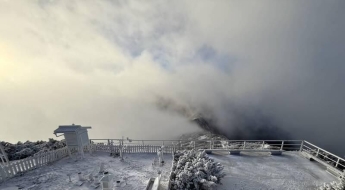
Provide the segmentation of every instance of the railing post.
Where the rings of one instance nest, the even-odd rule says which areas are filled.
[[[304,140],[302,140],[301,143],[300,150],[298,151],[302,152],[304,144]]]
[[[264,142],[263,140],[262,145],[262,149],[264,149],[265,140]]]
[[[339,157],[336,163],[335,167],[339,167],[338,166],[340,159]]]
[[[317,150],[316,157],[320,154],[319,153],[320,149],[318,148]]]
[[[283,140],[282,143],[280,150],[283,150],[284,142]]]
[[[68,146],[67,148],[69,157],[72,158],[71,150]]]
[[[246,141],[244,141],[243,145],[243,149],[245,149],[246,143]]]

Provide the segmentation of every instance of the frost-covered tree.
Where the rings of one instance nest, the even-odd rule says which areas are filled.
[[[209,158],[205,151],[200,152],[193,150],[188,151],[177,152],[174,154],[174,158],[171,176],[171,188],[176,190],[189,189],[193,190],[194,189],[212,189],[215,185],[220,183],[220,180],[226,175],[223,171],[224,167],[219,163],[215,162],[213,159]]]
[[[321,190],[345,190],[345,171],[344,169],[342,176],[340,176],[340,180],[337,182],[338,181],[334,181],[329,184],[324,184],[318,189]]]

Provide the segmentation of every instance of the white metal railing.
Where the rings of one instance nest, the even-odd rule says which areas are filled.
[[[143,140],[109,139],[90,139],[91,143],[92,149],[98,151],[98,150],[110,152],[114,151],[118,151],[120,143],[123,143],[124,147],[128,153],[140,153],[144,152],[153,153],[161,147],[164,146],[163,150],[170,153],[174,150],[202,149],[209,150],[250,150],[260,150],[278,150],[293,151],[300,150],[302,145],[303,140],[211,140],[197,140],[193,141],[187,140]],[[147,148],[150,151],[146,151]],[[149,147],[153,147],[153,151],[152,148]]]
[[[120,153],[121,148],[123,153],[157,153],[158,150],[163,147],[164,154],[165,153],[170,153],[174,152],[175,149],[176,151],[176,147],[172,144],[166,143],[169,141],[164,141],[164,142],[156,140],[144,140],[146,141],[140,140],[126,141],[122,139],[90,139],[91,142],[89,147],[85,147],[85,152],[87,148],[91,149],[91,151],[100,151],[114,153]]]
[[[303,145],[301,147],[301,151],[308,153],[309,155],[313,157],[313,159],[319,162],[320,162],[328,167],[330,167],[336,170],[338,174],[342,174],[341,173],[345,168],[345,159],[340,157],[325,150],[307,141],[303,141]]]
[[[157,153],[157,151],[162,147],[158,145],[124,145],[122,150],[124,154],[125,153]],[[92,144],[94,145],[90,145],[93,152],[96,151],[100,151],[112,153],[120,153],[121,146],[119,145],[115,145],[109,144],[111,145],[101,144]],[[166,153],[170,153],[174,152],[174,147],[172,146],[164,146],[163,150],[165,154]]]
[[[63,148],[51,151],[40,153],[30,157],[28,157],[24,159],[13,161],[8,164],[0,166],[0,181],[4,181],[4,180],[15,176],[18,174],[34,169],[38,168],[52,162],[54,162],[63,158],[69,155],[67,146]]]
[[[302,140],[211,140],[210,148],[208,149],[223,150],[273,150],[277,150],[292,151],[299,150],[302,143]]]
[[[344,159],[321,148],[307,141],[301,140],[219,140],[215,139],[199,140],[192,141],[188,140],[141,140],[119,139],[91,139],[92,145],[94,150],[97,151],[118,152],[120,143],[121,141],[125,147],[123,151],[125,153],[156,153],[160,147],[164,145],[163,151],[166,153],[170,153],[176,150],[187,150],[191,149],[204,150],[222,150],[226,151],[233,150],[246,151],[244,150],[259,151],[272,151],[276,150],[289,151],[296,151],[305,152],[316,158],[317,161],[340,172],[345,168],[345,161]]]

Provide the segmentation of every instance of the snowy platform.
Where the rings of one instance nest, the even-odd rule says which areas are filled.
[[[84,176],[91,173],[97,175],[101,162],[105,163],[105,169],[114,175],[114,181],[121,181],[120,186],[116,190],[129,190],[144,189],[148,183],[149,179],[158,176],[158,170],[162,171],[161,185],[160,190],[167,189],[169,175],[171,167],[172,158],[170,154],[165,154],[165,165],[161,167],[157,166],[152,166],[152,162],[156,154],[142,153],[125,154],[125,161],[121,162],[119,158],[110,157],[108,153],[98,152],[93,156],[87,155],[84,160],[75,161],[69,158],[64,158],[50,165],[41,167],[41,168],[27,172],[20,176],[11,179],[1,184],[0,189],[17,186],[26,189],[41,189],[58,190],[65,189],[88,190],[94,189],[90,182],[85,182],[81,186],[77,186],[78,178],[77,172],[81,172]],[[214,152],[210,157],[214,158],[216,162],[220,162],[225,166],[224,171],[227,174],[222,181],[223,185],[218,186],[217,190],[245,190],[260,189],[264,190],[269,189],[287,189],[296,190],[301,189],[306,190],[311,189],[315,189],[316,186],[336,180],[337,179],[328,173],[323,165],[311,161],[299,155],[299,152],[285,152],[280,156],[271,156],[270,153],[246,152],[242,152],[241,155],[230,155],[225,152]],[[69,182],[67,174],[71,174],[72,182]]]
[[[32,187],[32,189],[42,189],[57,190],[66,189],[87,190],[94,189],[89,182],[85,182],[81,186],[77,186],[78,178],[78,172],[82,172],[83,175],[94,174],[98,174],[99,168],[103,161],[105,164],[105,169],[115,176],[114,181],[121,181],[120,186],[116,188],[119,190],[141,190],[145,188],[150,178],[158,176],[158,169],[162,172],[161,184],[163,185],[162,190],[168,183],[168,177],[170,172],[172,159],[171,154],[165,154],[164,156],[166,164],[162,167],[156,166],[152,166],[153,159],[158,156],[155,154],[144,153],[138,154],[125,154],[125,159],[122,163],[119,158],[110,157],[108,153],[99,152],[92,156],[86,154],[84,160],[75,161],[75,160],[69,158],[65,158],[54,163],[25,173],[21,176],[15,177],[1,184],[0,185],[0,189],[16,186],[25,189]],[[72,182],[69,182],[67,174],[72,174],[71,176]],[[101,189],[99,186],[97,189]]]
[[[209,156],[214,158],[216,162],[220,162],[225,166],[224,171],[227,174],[222,181],[223,185],[218,186],[217,190],[246,190],[259,189],[263,190],[270,189],[299,190],[303,190],[314,189],[318,186],[326,182],[327,183],[336,180],[336,178],[327,172],[325,167],[316,162],[312,162],[305,158],[299,155],[299,152],[286,152],[280,156],[272,156],[268,153],[241,153],[241,155],[229,155],[225,153],[218,152]]]

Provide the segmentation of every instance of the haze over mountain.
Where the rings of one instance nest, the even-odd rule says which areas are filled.
[[[342,156],[345,154],[344,146],[345,70],[345,48],[344,1],[328,1],[314,0],[292,1],[134,1],[0,1],[0,140],[8,141],[43,140],[53,137],[52,132],[58,125],[75,123],[94,127],[90,132],[91,138],[116,138],[124,135],[134,139],[173,138],[185,133],[200,131],[193,119],[193,114],[200,115],[228,137],[240,139],[274,138],[305,139]],[[161,100],[171,102],[163,108],[159,106]]]

